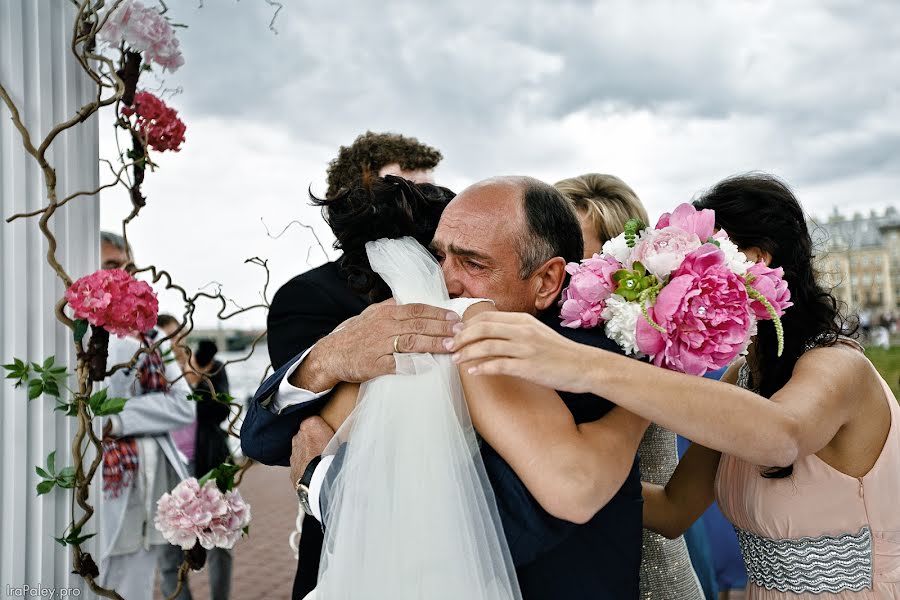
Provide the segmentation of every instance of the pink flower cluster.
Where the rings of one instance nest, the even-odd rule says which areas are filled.
[[[697,375],[725,366],[746,350],[756,330],[756,322],[773,318],[764,302],[750,297],[758,292],[772,308],[776,319],[791,305],[789,289],[781,268],[771,269],[763,263],[751,264],[723,232],[715,232],[715,213],[710,210],[697,210],[690,204],[682,204],[671,213],[664,214],[654,229],[647,228],[635,235],[629,251],[625,233],[604,245],[604,254],[566,266],[572,280],[562,296],[561,318],[565,327],[593,327],[604,324],[608,335],[625,350],[649,356],[657,366]]]
[[[570,283],[564,291],[562,298],[561,316],[564,326],[574,328],[590,328],[598,325],[607,300],[617,287],[611,276],[623,267],[619,262],[608,256],[595,254],[592,258],[583,260],[581,264],[571,263],[565,269],[571,276]]]
[[[196,478],[190,478],[181,482],[169,493],[164,494],[157,502],[157,513],[155,519],[155,526],[170,543],[186,550],[193,548],[198,541],[205,550],[217,547],[230,549],[241,538],[243,530],[250,522],[250,507],[242,498],[238,490],[230,490],[224,493],[219,490],[214,480],[210,479],[201,487]]]
[[[97,271],[74,282],[65,292],[65,298],[68,304],[73,310],[76,319],[85,319],[91,324],[105,329],[111,333],[120,337],[142,333],[150,330],[155,326],[158,312],[158,300],[150,285],[145,282],[136,280],[126,271],[119,269],[110,269]]]
[[[111,14],[97,36],[115,46],[124,43],[130,51],[142,53],[146,61],[155,63],[172,73],[185,63],[174,30],[166,18],[155,9],[146,7],[139,1],[127,0]]]
[[[727,267],[724,254],[714,244],[707,244],[687,255],[660,293],[655,303],[648,311],[651,318],[664,329],[665,333],[655,330],[645,318],[637,321],[637,347],[644,353],[653,357],[653,364],[697,376],[726,365],[748,347],[753,320],[744,281]]]
[[[136,128],[142,132],[150,148],[160,152],[170,150],[177,152],[184,141],[186,126],[177,116],[177,111],[169,107],[160,99],[150,92],[142,91],[135,95],[133,106],[123,106],[121,113],[127,117],[136,116]]]

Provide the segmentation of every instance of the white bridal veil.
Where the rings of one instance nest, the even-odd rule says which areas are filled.
[[[456,368],[447,355],[397,354],[397,375],[383,376],[362,385],[357,406],[331,442],[325,454],[343,454],[337,476],[322,491],[326,508],[325,537],[316,600],[361,599],[422,600],[513,600],[521,596],[493,494],[483,464]],[[412,238],[371,242],[366,245],[371,267],[389,284],[397,303],[427,303],[462,312],[473,302],[468,299],[449,300],[441,269],[432,256]]]

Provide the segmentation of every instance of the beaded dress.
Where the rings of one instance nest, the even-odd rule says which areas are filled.
[[[640,573],[640,595],[642,600],[703,600],[703,593],[692,566],[683,536],[670,540],[644,528],[643,533],[643,552]],[[641,476],[641,480],[660,485],[666,485],[678,464],[677,443],[675,434],[652,423],[644,435],[639,448]]]

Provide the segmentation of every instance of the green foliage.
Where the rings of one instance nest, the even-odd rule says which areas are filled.
[[[95,536],[96,534],[91,534],[81,535],[81,527],[75,527],[73,526],[70,533],[69,533],[63,537],[55,538],[54,539],[63,546],[72,545],[80,545],[85,541]]]
[[[121,413],[128,399],[119,397],[109,398],[107,388],[103,388],[88,398],[88,404],[92,412],[96,416],[106,416]]]
[[[234,477],[240,471],[240,467],[226,461],[210,471],[201,478],[198,483],[202,487],[208,480],[215,480],[218,489],[224,493],[234,488]]]
[[[13,379],[17,380],[15,384],[16,388],[20,387],[27,382],[30,369],[29,365],[20,359],[15,358],[13,363],[3,365],[3,368],[10,371],[5,378],[9,379]]]
[[[83,319],[75,320],[74,333],[74,339],[76,343],[80,344],[82,341],[88,329],[89,324],[87,320]]]
[[[15,388],[26,386],[28,399],[32,400],[44,394],[58,398],[60,394],[60,385],[69,376],[67,367],[55,364],[55,357],[51,356],[45,359],[41,365],[33,362],[29,364],[15,357],[14,362],[2,366],[9,372],[5,378],[16,380]]]
[[[37,495],[42,495],[50,492],[53,488],[57,486],[64,489],[71,489],[75,487],[75,467],[70,466],[64,468],[60,471],[56,473],[55,458],[56,450],[48,455],[45,468],[35,467],[36,474],[43,479],[36,487]]]

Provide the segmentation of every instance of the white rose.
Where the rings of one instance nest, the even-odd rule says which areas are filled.
[[[606,335],[620,346],[627,355],[633,355],[641,358],[645,356],[638,349],[636,343],[636,331],[637,319],[643,319],[641,307],[637,302],[629,302],[619,295],[614,294],[606,300],[606,306],[601,314],[602,319],[606,320],[605,327]]]
[[[624,233],[623,233],[603,244],[602,253],[611,256],[624,265],[628,263],[632,252],[632,248],[629,248]]]

